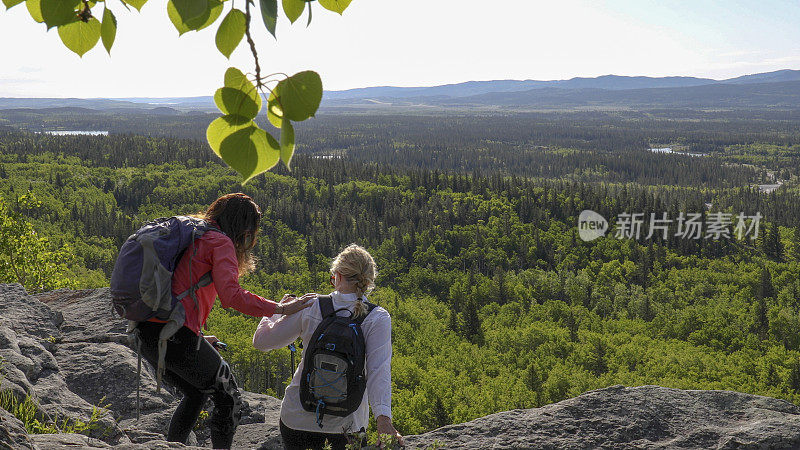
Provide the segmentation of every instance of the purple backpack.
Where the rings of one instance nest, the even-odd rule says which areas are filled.
[[[115,262],[110,284],[113,309],[122,317],[129,320],[128,332],[134,333],[139,355],[138,371],[141,376],[141,343],[136,332],[136,323],[156,318],[167,322],[160,332],[158,363],[156,372],[157,388],[159,391],[163,374],[167,340],[185,324],[186,312],[180,300],[190,295],[197,307],[196,290],[212,283],[211,272],[204,274],[197,283],[178,295],[172,295],[172,275],[184,252],[191,246],[197,252],[197,247],[191,244],[209,230],[220,231],[203,220],[186,216],[176,216],[168,218],[161,218],[147,223],[125,241]],[[139,407],[139,391],[137,387],[137,419]],[[202,338],[198,336],[198,347]],[[190,261],[190,280],[192,270]]]
[[[137,322],[145,321],[152,318],[168,321],[176,319],[181,327],[185,319],[185,312],[178,302],[189,294],[196,302],[195,291],[201,287],[207,286],[211,281],[210,273],[205,274],[196,284],[186,291],[176,296],[172,296],[172,275],[185,250],[198,238],[210,230],[220,231],[210,226],[203,220],[185,216],[177,216],[168,218],[161,218],[147,223],[127,239],[121,248],[112,273],[110,286],[114,310],[122,317]]]

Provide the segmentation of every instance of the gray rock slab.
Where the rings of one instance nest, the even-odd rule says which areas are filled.
[[[283,450],[283,444],[278,426],[269,426],[265,424],[245,424],[239,426],[234,437],[232,448],[239,449],[272,450]]]
[[[32,449],[34,444],[28,435],[21,421],[5,410],[0,407],[0,449]]]
[[[63,322],[60,326],[60,330],[63,335],[63,342],[91,342],[95,343],[116,342],[124,345],[128,343],[128,338],[125,333],[127,322],[116,315],[111,308],[110,288],[102,288],[76,291],[62,289],[36,295],[32,297],[63,315]]]
[[[170,449],[199,449],[202,447],[188,446],[177,443],[169,442],[162,440],[154,440],[141,444],[132,443],[118,444],[112,446],[101,440],[90,438],[84,435],[78,434],[43,434],[31,436],[36,449],[46,450],[67,449],[99,449],[112,448],[122,450]]]
[[[49,339],[58,339],[62,336],[58,327],[63,320],[60,313],[52,309],[43,303],[28,295],[24,288],[18,284],[0,284],[0,326],[7,326],[13,330],[19,335],[25,335],[35,337],[45,341]]]
[[[588,392],[578,397],[540,408],[502,412],[461,424],[447,426],[421,435],[405,437],[411,448],[424,448],[437,442],[453,449],[513,448],[541,448],[545,449],[582,448],[759,448],[785,449],[800,448],[800,408],[786,401],[729,391],[697,391],[672,389],[655,386],[629,387],[615,386]]]
[[[109,409],[118,420],[136,418],[137,372],[137,355],[126,346],[113,342],[101,343],[88,343],[74,342],[59,344],[56,353],[56,358],[61,369],[68,388],[92,405],[109,404]],[[156,383],[150,366],[146,361],[142,361],[141,392],[140,408],[141,414],[146,415],[154,412],[167,410],[177,403],[176,397],[166,389],[162,389],[160,393],[156,393]]]

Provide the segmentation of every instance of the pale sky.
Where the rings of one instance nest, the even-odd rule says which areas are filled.
[[[304,16],[291,26],[285,18],[278,22],[278,41],[269,35],[258,17],[253,24],[263,71],[293,73],[308,69],[319,71],[327,91],[372,86],[428,86],[474,80],[511,79],[563,79],[611,74],[657,76],[684,75],[719,79],[781,69],[800,69],[800,0],[757,0],[748,1],[728,0],[563,0],[553,1],[523,0],[354,0],[343,16],[324,10],[315,3],[312,25],[306,29]],[[120,26],[111,58],[100,44],[81,59],[63,46],[55,29],[46,33],[44,25],[31,21],[24,3],[6,12],[0,4],[0,97],[166,97],[211,95],[222,84],[224,72],[230,64],[252,73],[254,63],[244,40],[229,61],[216,50],[214,37],[217,25],[180,37],[167,18],[165,0],[150,0],[140,13],[125,10],[118,0],[108,0]],[[244,8],[243,0],[234,0],[237,7]],[[101,17],[101,5],[93,10]]]

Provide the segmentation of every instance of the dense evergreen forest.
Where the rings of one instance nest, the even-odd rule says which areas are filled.
[[[371,300],[387,308],[393,317],[393,378],[395,423],[402,433],[414,433],[504,410],[543,405],[611,384],[650,384],[686,388],[736,390],[800,401],[800,131],[797,114],[677,112],[562,113],[472,116],[321,115],[303,126],[304,145],[300,146],[291,171],[277,170],[241,186],[235,172],[223,166],[198,137],[211,117],[203,114],[136,115],[14,111],[0,113],[0,209],[29,222],[57,253],[62,276],[29,288],[105,287],[120,243],[144,221],[158,216],[199,211],[221,194],[240,190],[254,197],[265,212],[258,247],[259,269],[242,281],[248,289],[272,299],[285,293],[328,292],[328,263],[343,246],[356,241],[374,254],[380,274]],[[250,340],[258,319],[215,307],[208,330],[230,344],[228,357],[245,389],[280,395],[292,372],[288,349],[265,354],[253,349]],[[667,238],[618,239],[613,228],[628,213],[699,214],[706,228],[715,213],[763,215],[758,239],[735,237],[718,239],[679,237],[676,223],[670,225]],[[602,214],[612,227],[605,237],[586,243],[578,236],[577,217],[586,208]],[[29,132],[43,127],[111,130],[111,136],[54,136]],[[650,153],[649,147],[666,147],[706,156]],[[757,184],[784,183],[772,193],[761,192]]]

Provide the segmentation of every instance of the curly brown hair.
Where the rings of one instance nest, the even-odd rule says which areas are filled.
[[[255,258],[252,254],[252,250],[256,243],[259,230],[259,226],[262,213],[258,205],[248,195],[241,193],[232,193],[221,196],[217,199],[204,211],[193,216],[211,222],[232,240],[235,248],[240,276],[250,272],[255,268]]]

